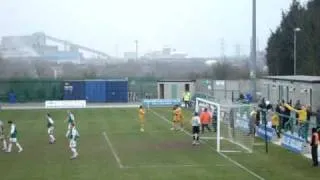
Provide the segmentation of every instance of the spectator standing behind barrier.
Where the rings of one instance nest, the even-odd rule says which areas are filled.
[[[298,117],[299,132],[298,130],[299,137],[302,137],[307,140],[307,137],[305,135],[306,133],[304,132],[309,130],[305,129],[306,128],[307,118],[307,110],[305,106],[301,106],[301,110],[296,109],[287,104],[283,105],[289,109],[289,110],[294,111],[297,113]]]
[[[320,128],[320,108],[318,108],[316,114],[316,120],[317,128]]]
[[[283,130],[287,130],[292,128],[290,122],[289,123],[289,119],[291,112],[289,108],[288,110],[288,108],[284,106],[285,102],[283,99],[281,105],[282,113],[283,117],[282,118],[281,127]],[[288,102],[288,105],[291,105],[291,102]]]
[[[316,167],[318,166],[318,151],[319,137],[319,133],[318,133],[316,128],[312,128],[312,136],[310,145],[311,147],[311,151],[313,163],[313,166]]]
[[[252,111],[250,113],[249,129],[249,135],[254,135],[255,133],[255,127],[257,119],[257,110],[255,106]]]
[[[280,133],[279,126],[280,122],[279,124],[280,119],[278,114],[277,112],[273,112],[271,119],[272,121],[272,127],[275,131],[277,135],[278,138],[280,138]]]
[[[311,105],[306,105],[306,109],[307,115],[305,126],[305,133],[304,137],[306,137],[306,141],[307,140],[309,129],[310,122],[311,120],[311,116],[313,115]]]

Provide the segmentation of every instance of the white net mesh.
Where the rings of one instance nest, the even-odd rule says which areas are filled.
[[[204,140],[209,138],[217,140],[217,150],[223,152],[240,152],[244,151],[248,152],[252,152],[253,148],[254,140],[254,136],[253,131],[254,127],[254,123],[251,119],[250,114],[253,109],[252,105],[244,104],[220,104],[202,99],[198,97],[196,104],[196,111],[201,112],[205,108],[212,112],[213,116],[213,122],[212,126],[213,128],[217,127],[217,131],[213,131],[213,133],[203,135]],[[219,119],[219,121],[215,120]]]

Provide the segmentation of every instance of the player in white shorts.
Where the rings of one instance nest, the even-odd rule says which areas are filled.
[[[4,151],[7,150],[7,144],[4,133],[4,126],[3,121],[0,120],[0,141],[2,141],[3,147],[2,151],[3,149]]]
[[[17,131],[16,126],[12,121],[8,121],[8,122],[10,126],[9,142],[8,148],[6,152],[11,152],[12,147],[12,143],[16,143],[14,144],[18,147],[19,151],[17,152],[22,152],[23,150],[23,148],[21,146],[18,142],[17,137],[18,132]]]
[[[54,143],[56,139],[55,140],[54,133],[54,122],[50,114],[48,112],[47,114],[47,124],[49,139],[49,143],[52,144]]]
[[[69,145],[70,149],[73,154],[71,157],[71,159],[75,159],[78,155],[77,148],[76,150],[77,146],[77,141],[80,135],[79,134],[76,128],[75,129],[75,124],[73,123],[71,123],[71,127],[69,137]]]
[[[201,123],[199,115],[196,111],[194,114],[194,115],[191,120],[192,129],[193,139],[193,143],[191,144],[196,145],[200,144],[199,141],[199,136]]]
[[[75,118],[73,114],[69,109],[68,111],[68,115],[67,119],[68,127],[66,135],[67,139],[70,133],[71,127],[72,127],[71,124],[75,124]]]

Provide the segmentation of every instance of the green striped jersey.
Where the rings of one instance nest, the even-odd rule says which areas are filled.
[[[72,140],[76,140],[80,137],[79,133],[74,126],[71,130],[71,133],[69,135],[69,139]]]
[[[68,116],[68,123],[73,123],[75,118],[74,117],[74,116],[71,112]]]
[[[15,124],[11,124],[10,135],[11,138],[16,138],[17,136],[17,132],[16,125]]]
[[[3,135],[4,131],[4,125],[2,121],[0,119],[0,136]]]
[[[49,128],[53,126],[54,122],[52,118],[51,117],[47,117],[47,127]]]

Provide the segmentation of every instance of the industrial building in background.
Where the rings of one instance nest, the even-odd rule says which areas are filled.
[[[13,59],[17,58],[21,59],[38,60],[42,60],[55,61],[59,63],[69,62],[79,64],[86,62],[84,55],[89,55],[90,59],[102,60],[106,61],[110,59],[109,55],[103,52],[96,50],[64,40],[47,35],[43,33],[38,32],[28,36],[6,36],[1,38],[0,52],[1,56],[8,59],[12,58]],[[57,45],[48,45],[50,44],[55,44]]]

